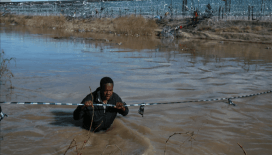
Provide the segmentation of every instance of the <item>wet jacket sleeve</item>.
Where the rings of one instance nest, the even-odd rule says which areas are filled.
[[[83,106],[79,106],[74,110],[73,115],[74,120],[78,120],[82,118],[84,114],[84,111],[82,109]]]
[[[126,110],[125,111],[121,110],[119,110],[120,112],[119,113],[124,116],[126,116],[128,114],[129,110],[127,106],[126,105],[125,108]],[[124,104],[125,105],[127,104],[123,102]]]
[[[129,110],[127,106],[125,106],[125,110],[126,109],[125,111],[121,110],[118,110],[118,113],[124,116],[126,116],[129,112]],[[115,98],[117,98],[116,101],[117,102],[121,102],[125,105],[126,105],[126,103],[122,101],[122,99],[116,94],[117,97]]]
[[[81,105],[79,105],[75,110],[73,114],[73,116],[74,120],[78,120],[82,118],[84,114],[84,109],[86,108],[82,109],[83,106]],[[83,99],[81,103],[84,104],[84,102],[91,100],[92,100],[92,97],[90,93],[89,95],[88,95]]]

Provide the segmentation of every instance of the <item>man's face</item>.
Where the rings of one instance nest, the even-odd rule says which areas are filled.
[[[104,100],[109,100],[113,93],[113,85],[110,83],[105,84],[102,88],[103,101]]]

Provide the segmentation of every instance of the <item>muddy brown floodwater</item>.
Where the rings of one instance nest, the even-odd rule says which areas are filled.
[[[167,102],[191,100],[197,100],[245,95],[272,90],[272,55],[271,44],[262,44],[231,42],[191,40],[162,40],[145,38],[114,36],[96,36],[107,40],[63,39],[53,39],[51,34],[35,34],[9,27],[1,27],[1,47],[5,52],[7,57],[16,57],[16,66],[11,62],[10,69],[15,76],[12,80],[13,89],[8,89],[8,83],[1,86],[1,101],[36,102],[54,102],[79,103],[90,92],[89,85],[94,90],[98,87],[100,79],[105,76],[111,76],[115,82],[114,91],[128,104],[154,102]],[[114,122],[112,130],[95,134],[91,133],[91,137],[82,153],[89,154],[105,154],[121,154],[117,146],[121,149],[123,154],[172,154],[235,154],[240,155],[244,152],[237,144],[241,144],[247,153],[252,155],[257,154],[267,155],[272,154],[272,103],[270,94],[232,100],[237,106],[228,105],[226,100],[222,101],[203,102],[146,106],[143,118],[138,113],[138,107],[130,107],[130,113],[125,117],[118,115]],[[29,155],[63,154],[74,138],[80,148],[86,138],[88,131],[81,128],[81,122],[73,120],[72,116],[75,106],[31,105],[13,105],[1,104],[4,113],[10,116],[1,121],[1,154],[12,155],[30,154]],[[166,141],[173,133],[184,133],[172,136],[168,142],[165,150]],[[69,150],[67,154],[76,154],[75,148]],[[112,145],[105,149],[107,145]]]

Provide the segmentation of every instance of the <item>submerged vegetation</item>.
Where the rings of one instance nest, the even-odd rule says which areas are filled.
[[[0,85],[2,85],[6,84],[8,81],[10,85],[10,87],[8,88],[13,89],[12,82],[11,83],[11,78],[15,76],[13,74],[9,69],[9,65],[12,60],[16,60],[13,58],[5,58],[5,53],[3,49],[0,54]]]

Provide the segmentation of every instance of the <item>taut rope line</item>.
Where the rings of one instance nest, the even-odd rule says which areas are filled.
[[[235,106],[231,99],[243,98],[255,96],[264,94],[271,93],[272,91],[272,90],[270,90],[268,91],[254,94],[238,96],[234,97],[224,98],[208,99],[200,100],[194,100],[188,101],[174,102],[156,103],[147,103],[135,104],[123,105],[128,107],[133,106],[140,106],[139,111],[139,112],[143,117],[144,106],[151,105],[169,104],[189,103],[194,102],[202,102],[213,101],[228,100],[228,103],[231,105]],[[77,103],[58,103],[40,102],[0,102],[0,104],[13,104],[36,105],[75,105],[83,105],[85,104]],[[113,107],[116,105],[108,104],[92,104],[95,106],[106,106]],[[2,115],[0,115],[1,118],[0,119],[3,119]]]

